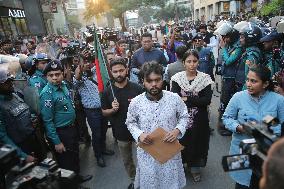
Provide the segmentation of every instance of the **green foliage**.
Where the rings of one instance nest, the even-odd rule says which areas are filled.
[[[152,19],[153,16],[156,12],[156,10],[151,7],[147,7],[149,6],[145,7],[143,6],[142,8],[141,6],[138,13],[140,18],[141,16],[143,20],[143,23],[149,23]]]
[[[282,9],[283,12],[284,6],[284,1],[282,0],[272,0],[272,1],[264,5],[260,10],[261,15],[265,15],[263,16],[270,15],[275,15],[279,14]]]
[[[94,17],[97,16],[101,15],[101,14],[109,11],[110,10],[109,5],[108,3],[104,2],[102,1],[104,0],[99,1],[99,3],[96,3],[92,0],[85,0],[86,11],[84,13],[84,18],[85,20],[89,20]]]
[[[191,14],[190,9],[185,7],[186,6],[178,6],[176,12],[176,8],[174,4],[169,4],[169,5],[164,7],[157,12],[154,16],[154,18],[161,20],[166,20],[166,21],[175,19],[176,13],[177,11],[177,15],[179,19],[183,19],[183,18],[191,16]]]
[[[119,18],[123,29],[124,30],[126,29],[124,24],[123,13],[127,11],[139,9],[142,6],[160,6],[160,7],[164,6],[166,1],[164,0],[99,0],[99,3],[95,4],[93,0],[85,0],[86,8],[85,14],[84,15],[84,19],[89,20],[93,17],[101,15],[103,13],[109,12],[115,17]]]

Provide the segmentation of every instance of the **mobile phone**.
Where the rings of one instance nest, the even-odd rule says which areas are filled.
[[[232,171],[243,170],[247,169],[251,169],[250,158],[250,156],[246,154],[237,154],[235,155],[223,156],[222,161],[222,165],[225,172]]]

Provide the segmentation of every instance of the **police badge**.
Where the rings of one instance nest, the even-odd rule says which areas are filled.
[[[36,82],[35,85],[36,88],[40,88],[41,87],[41,83],[40,82]]]
[[[51,100],[45,100],[44,105],[45,107],[49,108],[53,107],[52,106]]]
[[[58,63],[52,62],[51,64],[51,68],[56,69],[58,65],[56,64]]]

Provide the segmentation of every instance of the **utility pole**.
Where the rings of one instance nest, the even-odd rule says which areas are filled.
[[[177,0],[174,0],[174,4],[175,14],[175,22],[177,23],[179,18],[178,17],[178,9]]]

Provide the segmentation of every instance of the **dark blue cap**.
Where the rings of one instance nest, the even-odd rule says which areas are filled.
[[[63,67],[60,61],[56,59],[51,61],[46,65],[46,66],[43,72],[44,75],[48,75],[46,74],[51,71],[55,71],[59,70],[63,71]]]
[[[280,34],[276,31],[272,31],[272,32],[265,36],[260,39],[260,42],[265,42],[269,41],[276,40],[280,39],[281,35],[282,34]]]

